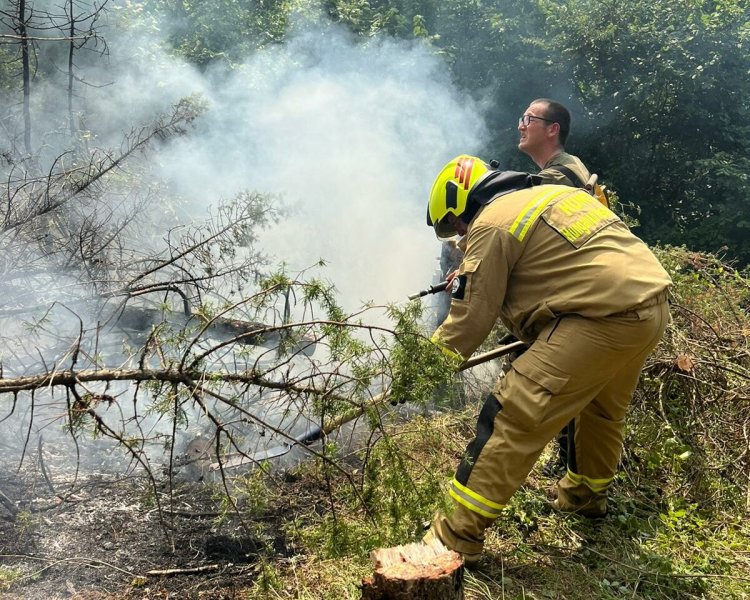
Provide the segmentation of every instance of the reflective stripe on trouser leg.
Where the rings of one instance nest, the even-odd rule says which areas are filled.
[[[593,479],[569,470],[565,476],[557,483],[557,492],[556,507],[560,510],[567,512],[578,512],[582,515],[592,517],[603,516],[607,511],[607,490],[611,485],[614,478]]]
[[[455,479],[451,483],[450,494],[455,503],[455,510],[449,516],[439,515],[433,522],[433,529],[446,546],[459,552],[470,553],[481,552],[485,530],[501,513],[505,502],[522,483],[545,445],[562,426],[562,422],[548,424],[537,432],[531,432],[505,417],[505,410],[493,395],[483,408],[477,428],[479,433],[467,450],[467,459],[462,462]],[[520,377],[512,371],[504,378],[513,382],[508,387],[516,390],[521,402],[531,394],[548,393],[532,383],[526,393],[520,393],[519,384]]]
[[[477,420],[476,436],[468,445],[455,477],[450,484],[449,493],[455,504],[453,512],[447,516],[439,512],[432,524],[432,528],[437,536],[447,547],[456,551],[468,554],[481,553],[483,544],[485,530],[500,514],[502,505],[471,490],[466,484],[479,456],[494,433],[495,419],[502,410],[502,406],[495,395],[491,393],[486,398]]]
[[[605,492],[611,485],[613,481],[614,477],[598,479],[590,478],[580,474],[568,470],[566,476],[576,485],[584,485],[593,492],[598,493]]]
[[[449,493],[454,501],[468,509],[490,519],[494,519],[500,516],[504,505],[492,501],[471,490],[454,479],[450,485]]]

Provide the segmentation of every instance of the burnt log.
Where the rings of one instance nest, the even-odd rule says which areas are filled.
[[[167,315],[160,309],[133,306],[127,305],[119,309],[114,322],[117,327],[146,333],[152,327],[164,322],[169,322],[180,327],[206,327],[206,333],[224,340],[231,339],[240,344],[256,346],[274,346],[280,343],[283,336],[289,333],[279,328],[260,322],[247,321],[222,317],[216,317],[208,321],[203,317],[195,314],[171,313]],[[315,341],[304,337],[295,341],[293,348],[309,356],[315,349]]]
[[[361,586],[363,600],[464,600],[464,563],[461,555],[446,548],[438,540],[428,543],[415,543],[399,546],[374,550],[371,554],[375,569],[372,576],[364,579]]]
[[[183,327],[191,325],[198,327],[204,326],[206,322],[204,318],[194,315],[187,315],[180,313],[172,313],[167,316],[161,309],[130,306],[124,306],[119,311],[115,322],[118,327],[140,331],[147,331],[153,326],[168,321]],[[274,331],[269,331],[269,326],[263,323],[217,317],[208,323],[208,330],[218,336],[225,338],[238,338],[238,342],[250,345],[262,345],[269,342],[278,343],[278,333]]]

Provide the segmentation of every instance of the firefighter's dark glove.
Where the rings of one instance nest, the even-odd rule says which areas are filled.
[[[506,355],[503,364],[502,370],[507,373],[510,369],[511,363],[523,354],[529,348],[528,344]],[[520,341],[513,334],[508,333],[498,339],[498,344],[502,346],[514,343]]]

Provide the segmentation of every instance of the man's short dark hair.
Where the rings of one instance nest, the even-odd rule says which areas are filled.
[[[535,104],[539,103],[545,105],[544,116],[548,119],[559,124],[560,128],[559,139],[563,147],[570,131],[571,119],[570,113],[566,107],[560,103],[547,98],[540,98],[533,101],[531,104]]]

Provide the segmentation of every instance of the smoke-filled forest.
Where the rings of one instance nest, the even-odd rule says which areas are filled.
[[[435,511],[450,509],[447,485],[475,432],[477,416],[495,379],[510,368],[506,357],[460,366],[429,340],[444,313],[447,294],[408,298],[445,278],[445,248],[424,221],[430,188],[441,167],[457,154],[472,154],[508,170],[537,173],[537,166],[519,148],[519,119],[534,98],[553,98],[571,109],[572,124],[565,150],[580,157],[611,193],[612,209],[653,251],[671,277],[671,324],[644,367],[625,425],[625,443],[605,518],[592,520],[551,509],[555,444],[550,444],[488,533],[479,570],[462,574],[466,600],[570,598],[722,599],[750,597],[750,26],[745,0],[597,0],[201,0],[1,0],[0,14],[0,599],[227,598],[360,599],[373,568],[372,550],[418,542]],[[478,352],[493,350],[508,332],[499,322]]]

